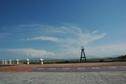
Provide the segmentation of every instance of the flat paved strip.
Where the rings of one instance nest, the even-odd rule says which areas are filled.
[[[126,71],[117,71],[113,72],[109,71],[110,72],[23,72],[9,73],[1,72],[0,75],[0,84],[126,84]]]
[[[48,67],[50,68],[46,67],[47,68],[43,67],[36,67],[32,69],[32,72],[92,72],[96,71],[94,72],[103,71],[126,71],[126,66],[106,66],[102,67],[66,67],[68,68],[64,67],[66,68],[60,67],[52,67],[54,68]]]

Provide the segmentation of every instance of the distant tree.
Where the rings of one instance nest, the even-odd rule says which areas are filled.
[[[100,59],[99,62],[104,62],[104,59]]]
[[[122,55],[116,58],[122,59],[126,59],[126,55]]]

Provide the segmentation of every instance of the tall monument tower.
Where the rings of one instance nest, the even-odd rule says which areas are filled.
[[[83,63],[81,62],[86,62],[86,57],[84,47],[82,47],[81,50],[80,62]]]

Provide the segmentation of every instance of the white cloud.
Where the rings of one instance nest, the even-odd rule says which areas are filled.
[[[53,48],[51,44],[51,43],[47,45],[47,48],[50,47],[51,52],[44,50],[38,50],[30,48],[24,48],[20,49],[20,48],[14,49],[10,49],[7,51],[19,54],[21,54],[33,56],[47,56],[48,54],[48,58],[52,57],[59,58],[67,58],[67,56],[72,58],[76,57],[79,58],[80,56],[80,49],[82,46],[86,47],[86,55],[90,57],[92,56],[96,57],[113,56],[124,54],[125,54],[126,48],[125,43],[123,44],[109,44],[105,43],[101,45],[90,46],[90,44],[91,44],[100,40],[102,40],[108,36],[105,32],[101,32],[97,30],[89,31],[88,32],[86,31],[82,28],[75,26],[71,25],[55,26],[48,25],[44,25],[38,24],[40,25],[35,24],[37,25],[33,25],[29,26],[30,25],[24,26],[19,26],[23,28],[19,29],[18,30],[17,34],[19,34],[18,32],[22,31],[23,32],[19,35],[16,36],[23,36],[24,34],[23,40],[26,36],[28,39],[24,39],[28,41],[32,41],[36,40],[36,41],[32,43],[34,43],[38,40],[41,40],[41,42],[46,41],[53,42]],[[44,45],[46,45],[45,42]],[[52,52],[55,51],[55,53]],[[41,47],[43,44],[42,42],[42,44]],[[27,27],[29,28],[26,28]]]
[[[104,33],[100,33],[97,31],[96,30],[91,32],[86,32],[82,31],[82,29],[78,27],[74,26],[65,26],[67,27],[63,27],[59,28],[60,31],[64,31],[65,32],[64,36],[66,37],[60,38],[61,41],[59,41],[59,45],[68,49],[73,48],[80,48],[82,46],[86,46],[91,43],[98,40],[105,38],[105,36],[108,34]]]
[[[26,41],[22,43],[24,43],[27,41],[32,41],[36,40],[33,44],[38,40],[45,41],[53,42],[53,47],[51,47],[52,45],[47,44],[49,45],[44,44],[45,45],[48,47],[46,48],[50,47],[51,52],[44,50],[46,49],[40,50],[32,48],[34,47],[30,48],[25,48],[7,49],[3,51],[4,50],[0,50],[0,53],[6,53],[20,55],[36,57],[45,56],[49,58],[53,57],[58,58],[69,58],[67,57],[74,58],[74,57],[79,58],[80,56],[80,50],[81,46],[84,46],[86,49],[86,55],[90,57],[100,57],[111,56],[115,56],[123,54],[125,54],[126,50],[126,45],[125,43],[121,44],[108,44],[104,43],[103,45],[99,45],[91,46],[89,45],[91,44],[98,41],[103,39],[107,37],[105,36],[110,36],[103,32],[99,32],[98,30],[88,31],[88,32],[79,27],[72,25],[55,26],[49,25],[34,24],[32,25],[20,25],[15,27],[17,28],[12,27],[12,31],[14,32],[2,33],[0,33],[1,36],[0,37],[3,36],[7,35],[8,33],[12,35],[14,39],[15,36],[17,41],[18,37],[20,39],[24,39],[24,37]],[[43,46],[43,43],[42,44],[41,46]],[[55,53],[52,52],[56,51],[55,52]],[[21,37],[23,38],[20,38]]]
[[[106,33],[100,33],[96,30],[95,30],[91,32],[85,32],[82,30],[83,29],[72,25],[67,25],[63,26],[59,26],[57,27],[51,26],[46,26],[45,28],[45,32],[44,30],[45,35],[43,36],[44,35],[34,36],[31,38],[26,39],[29,40],[43,40],[43,41],[45,40],[53,42],[59,42],[60,45],[65,45],[63,44],[68,45],[66,44],[70,45],[73,44],[71,45],[76,45],[80,47],[80,45],[83,46],[89,43],[102,39],[106,36]],[[42,30],[41,33],[43,33]]]
[[[22,55],[35,57],[48,56],[48,55],[52,56],[56,54],[55,53],[44,50],[41,50],[29,48],[17,48],[15,49],[6,49],[5,51],[9,52],[13,54]]]
[[[26,40],[44,40],[42,41],[46,40],[45,41],[58,42],[59,40],[59,39],[55,37],[43,36],[36,36],[38,37],[33,37],[29,39]]]
[[[123,44],[114,44],[110,45],[112,44],[108,45],[107,44],[105,45],[100,45],[99,47],[99,45],[95,47],[93,46],[87,46],[85,47],[85,51],[87,58],[103,57],[114,57],[122,55],[125,55],[126,53],[126,44],[125,43]],[[62,56],[61,57],[67,56],[71,58],[79,58],[80,56],[81,47],[70,47],[70,46],[66,48],[62,51],[60,53]]]
[[[110,56],[108,57],[113,56],[117,56],[121,55],[126,54],[126,44],[112,44],[110,45],[105,45],[94,47],[87,48],[87,51],[88,55],[92,56],[101,57]]]
[[[56,56],[54,57],[58,58],[56,57],[61,58],[59,57],[63,58],[61,57],[71,56],[73,57],[78,55],[79,57],[80,53],[80,50],[81,46],[87,46],[89,44],[94,42],[95,41],[105,38],[106,34],[107,33],[101,33],[96,30],[95,30],[91,32],[86,32],[80,28],[76,26],[70,25],[67,25],[63,26],[56,27],[52,26],[48,26],[47,28],[45,28],[46,30],[44,31],[45,35],[33,36],[33,37],[26,40],[40,40],[44,41],[45,40],[51,42],[56,42],[56,44],[54,45],[59,46],[60,52],[59,50],[55,50],[58,52],[56,52]]]

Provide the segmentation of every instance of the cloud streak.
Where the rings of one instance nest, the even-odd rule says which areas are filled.
[[[35,57],[44,57],[48,55],[52,56],[56,54],[55,53],[44,50],[40,50],[31,48],[18,48],[14,49],[8,49],[4,50],[6,51],[13,54],[20,55],[30,56]]]
[[[48,41],[52,42],[56,42],[56,45],[58,45],[60,49],[60,51],[58,50],[57,49],[56,56],[54,57],[59,58],[64,58],[68,56],[72,58],[73,57],[81,56],[80,55],[80,48],[83,46],[87,46],[95,41],[97,41],[106,37],[107,34],[105,33],[100,33],[97,31],[96,30],[91,32],[86,32],[82,31],[82,29],[78,27],[69,25],[70,26],[61,26],[57,28],[55,28],[56,30],[56,32],[53,28],[55,27],[47,27],[49,28],[47,29],[51,31],[48,31],[47,32],[45,31],[47,33],[47,34],[48,35],[48,33],[49,32],[52,36],[51,39],[49,38]],[[31,39],[35,40],[48,40],[44,38],[42,37],[44,36],[37,36],[39,37],[34,37]],[[54,38],[53,36],[54,34]],[[52,39],[53,37],[53,41]],[[47,36],[48,37],[50,36]]]
[[[80,44],[82,46],[88,44],[88,43],[96,41],[101,39],[105,37],[106,35],[106,33],[100,33],[97,31],[96,30],[91,32],[86,32],[82,31],[82,29],[78,27],[70,25],[65,25],[67,26],[61,26],[57,27],[49,26],[47,28],[46,27],[44,31],[45,35],[32,36],[32,38],[28,38],[27,40],[40,40],[44,41],[57,42],[61,45],[67,44],[70,45],[73,43],[73,44],[79,46],[80,48]]]
[[[111,57],[112,56],[117,56],[121,55],[126,54],[126,44],[113,44],[109,45],[105,45],[94,47],[90,48],[92,47],[88,48],[87,53],[91,56],[102,57],[107,56]]]
[[[86,31],[82,28],[76,26],[70,25],[56,26],[46,25],[36,24],[38,25],[28,26],[30,25],[24,26],[26,25],[22,26],[19,27],[23,29],[18,29],[17,27],[18,32],[15,31],[15,32],[17,35],[18,36],[23,36],[23,41],[28,43],[31,42],[36,45],[37,41],[39,41],[38,44],[41,43],[41,46],[33,46],[31,44],[31,48],[16,48],[5,50],[14,54],[14,53],[20,55],[18,54],[28,55],[34,57],[41,56],[45,56],[49,58],[53,57],[54,58],[79,58],[80,56],[80,49],[83,45],[86,49],[86,55],[89,57],[100,57],[111,56],[115,56],[123,54],[125,54],[126,48],[125,43],[121,44],[110,44],[104,43],[100,45],[96,44],[95,46],[91,46],[92,43],[102,40],[108,36],[110,36],[104,32],[99,32],[98,30],[88,31],[88,32]],[[42,50],[34,49],[37,47],[40,49],[41,49],[42,46],[43,48]],[[29,29],[25,28],[28,27]],[[49,50],[49,51],[46,50],[50,49]],[[31,29],[29,28],[32,27]],[[44,45],[43,43],[44,40]],[[51,43],[46,43],[49,42]],[[45,47],[46,44],[46,49]],[[19,32],[21,33],[18,33]],[[54,44],[51,44],[52,43]],[[50,51],[52,52],[49,52]]]
[[[97,41],[106,37],[107,34],[105,33],[101,33],[95,30],[90,32],[86,32],[80,28],[76,26],[71,25],[57,26],[49,26],[39,25],[40,29],[38,27],[39,33],[41,32],[43,34],[36,35],[32,35],[31,39],[29,36],[26,40],[29,41],[46,41],[55,43],[54,46],[58,46],[58,50],[57,48],[56,53],[54,57],[57,58],[66,58],[64,57],[69,56],[74,57],[78,55],[78,56],[80,55],[80,51],[79,51],[82,46],[87,46],[89,44],[94,43],[92,42]],[[34,31],[37,32],[38,32],[38,31]]]
[[[29,39],[26,40],[40,40],[45,41],[58,42],[59,40],[59,39],[55,37],[43,36],[36,36],[38,37],[33,37]]]

